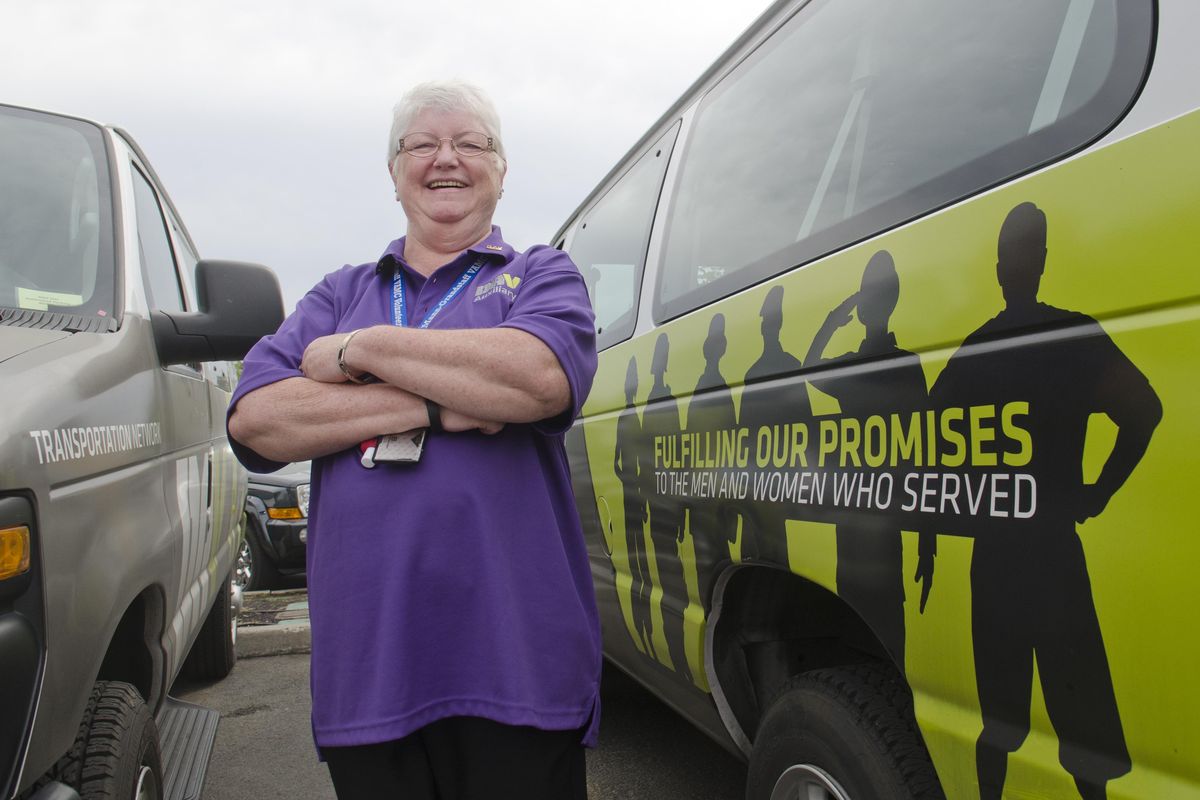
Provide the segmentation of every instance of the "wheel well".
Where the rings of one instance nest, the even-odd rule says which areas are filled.
[[[766,708],[788,678],[814,669],[868,662],[882,662],[895,669],[884,647],[860,616],[831,590],[781,569],[767,566],[739,566],[727,571],[716,585],[708,639],[710,665],[715,678],[714,693],[720,712],[735,741],[747,752]]]
[[[96,679],[127,682],[137,688],[151,709],[156,709],[163,692],[164,655],[159,641],[164,625],[165,605],[161,590],[149,586],[133,600],[118,623]]]

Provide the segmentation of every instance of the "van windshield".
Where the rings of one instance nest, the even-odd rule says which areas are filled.
[[[103,137],[100,129],[90,123],[16,108],[0,107],[0,323],[74,330],[109,330],[116,325],[112,204]]]

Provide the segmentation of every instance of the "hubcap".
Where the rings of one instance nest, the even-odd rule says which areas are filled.
[[[248,586],[252,579],[254,571],[253,554],[249,542],[247,538],[244,538],[239,551],[235,573],[234,581],[235,585],[243,588]]]
[[[850,800],[849,796],[832,776],[820,768],[809,764],[791,766],[781,775],[772,792],[770,800]]]
[[[144,765],[140,767],[137,784],[134,796],[135,800],[160,800],[161,794],[157,777],[153,771],[147,766]]]
[[[235,580],[231,580],[230,593],[231,617],[230,616],[231,634],[231,640],[236,646],[238,629],[238,618],[244,604],[244,586],[238,585]]]

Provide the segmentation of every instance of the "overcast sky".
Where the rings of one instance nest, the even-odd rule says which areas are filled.
[[[140,143],[171,194],[204,257],[264,262],[280,275],[287,310],[324,274],[345,264],[372,261],[404,230],[404,218],[387,175],[385,149],[393,104],[407,87],[422,80],[454,76],[477,83],[491,95],[501,114],[510,170],[495,220],[518,249],[549,240],[566,217],[635,141],[768,6],[767,0],[703,3],[686,0],[460,0],[450,3],[371,0],[104,0],[0,0],[0,102],[76,114],[123,127]]]

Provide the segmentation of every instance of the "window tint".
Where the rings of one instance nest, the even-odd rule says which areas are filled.
[[[667,231],[663,276],[656,299],[656,318],[669,318],[847,244],[869,236],[1051,160],[1095,138],[1123,114],[1139,85],[1148,60],[1153,18],[1150,0],[909,0],[813,0],[703,98],[686,149]]]
[[[178,276],[165,222],[155,194],[146,178],[135,168],[133,172],[134,190],[142,268],[146,281],[151,308],[166,310],[183,310],[184,306]]]
[[[678,130],[677,124],[642,156],[634,165],[582,218],[569,251],[585,279],[595,312],[598,347],[603,348],[629,337],[634,329],[639,291],[652,223],[672,145]]]

